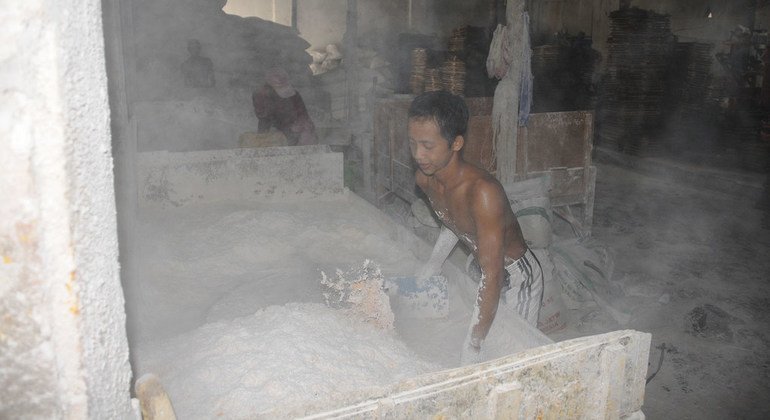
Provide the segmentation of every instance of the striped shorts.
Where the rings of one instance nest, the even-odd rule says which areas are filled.
[[[519,315],[537,329],[538,317],[542,303],[544,288],[544,277],[542,267],[538,259],[530,249],[527,249],[523,256],[506,266],[505,269],[507,273],[506,280],[502,292],[502,303],[509,305],[514,305]]]
[[[542,267],[537,256],[528,248],[522,257],[505,266],[505,277],[501,292],[500,304],[507,306],[514,305],[517,312],[520,316],[537,329],[539,311],[542,304],[544,289],[544,277]],[[480,267],[475,257],[471,254],[466,262],[466,274],[478,283],[482,276]]]

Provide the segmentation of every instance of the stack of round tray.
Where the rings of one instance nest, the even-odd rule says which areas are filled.
[[[598,134],[601,143],[609,146],[613,145],[626,153],[640,155],[654,155],[662,151],[661,132],[666,114],[664,106],[668,92],[667,76],[673,58],[674,38],[670,28],[670,16],[635,8],[628,8],[610,12],[610,34],[607,41],[608,56],[601,96],[602,108],[599,113],[602,122]]]
[[[425,73],[427,65],[427,49],[423,48],[416,48],[412,50],[411,58],[412,64],[410,80],[410,86],[412,93],[419,94],[423,92],[424,86]]]
[[[458,53],[464,50],[467,34],[467,26],[453,29],[448,44],[448,48],[451,53]]]
[[[544,74],[550,69],[557,67],[560,63],[562,46],[556,45],[543,45],[532,48],[531,65],[533,74]]]
[[[443,88],[448,91],[456,95],[464,95],[465,79],[466,71],[464,62],[455,56],[453,56],[446,60],[441,69]]]
[[[443,85],[441,75],[441,69],[437,68],[427,68],[425,74],[425,79],[424,90],[427,92],[434,91],[438,91],[443,89]]]

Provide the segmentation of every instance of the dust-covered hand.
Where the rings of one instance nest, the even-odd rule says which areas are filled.
[[[461,365],[464,366],[479,363],[482,361],[482,352],[480,346],[475,346],[469,343],[467,343],[463,346],[463,350],[461,356]]]
[[[439,274],[440,270],[441,270],[441,266],[437,267],[431,265],[429,261],[428,263],[424,264],[419,268],[415,274],[416,278],[421,279],[427,279],[435,275]]]

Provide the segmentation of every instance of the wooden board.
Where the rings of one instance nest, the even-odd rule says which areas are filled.
[[[517,147],[516,176],[523,177],[528,173],[548,170],[559,167],[572,168],[577,168],[590,166],[592,146],[593,114],[588,111],[540,113],[531,115],[526,127],[520,129],[519,141]]]

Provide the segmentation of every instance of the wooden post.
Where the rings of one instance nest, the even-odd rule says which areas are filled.
[[[497,178],[504,184],[513,182],[516,171],[516,150],[518,125],[520,85],[523,65],[523,37],[530,35],[523,30],[525,5],[525,0],[507,0],[506,19],[508,30],[508,43],[512,48],[512,61],[507,73],[500,81],[495,91],[492,115],[493,135],[493,141],[496,149],[497,163]]]
[[[135,393],[140,402],[143,420],[176,420],[176,416],[171,402],[159,379],[155,374],[145,374],[138,379],[135,384]]]
[[[357,24],[357,0],[347,0],[346,32],[343,39],[345,59],[345,66],[347,90],[347,113],[348,127],[352,129],[359,121],[359,100],[358,89],[357,66],[358,61],[357,54],[357,41],[358,37]]]
[[[596,77],[604,73],[608,59],[608,47],[607,42],[610,32],[610,24],[609,13],[620,8],[620,4],[619,0],[599,0],[594,2],[592,12],[592,23],[591,28],[592,44],[592,48],[600,53],[602,58],[598,67],[594,69],[594,76]]]

